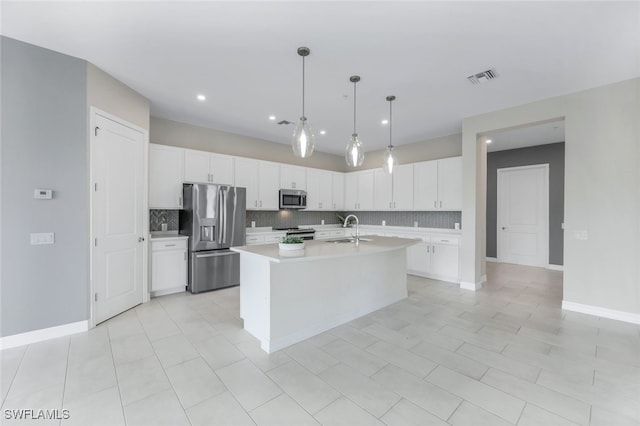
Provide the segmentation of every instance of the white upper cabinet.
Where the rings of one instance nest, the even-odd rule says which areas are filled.
[[[307,174],[306,178],[307,204],[307,210],[333,210],[333,199],[332,194],[333,190],[332,185],[332,172],[328,171],[308,168],[306,170]]]
[[[382,169],[375,169],[374,172],[375,189],[374,206],[375,210],[393,210],[393,175],[386,172]]]
[[[458,211],[462,210],[462,157],[452,157],[443,159],[424,162],[414,164],[414,210],[435,210]]]
[[[438,161],[438,194],[439,202],[438,207],[440,210],[453,211],[458,211],[462,210],[462,157],[453,157],[439,160]]]
[[[366,170],[363,171],[347,173],[345,176],[345,210],[365,210],[370,211],[374,210],[374,170]]]
[[[282,164],[280,167],[280,189],[306,190],[306,168],[298,166],[288,165]]]
[[[278,196],[280,172],[278,164],[251,159],[236,157],[235,162],[235,186],[246,188],[246,206],[247,210],[278,210],[279,204]]]
[[[184,178],[184,149],[154,144],[150,144],[149,149],[149,207],[153,209],[182,209],[182,186]]]
[[[393,174],[388,174],[382,169],[377,169],[374,171],[375,181],[375,210],[413,210],[413,164],[401,165],[394,168]]]
[[[333,199],[332,208],[334,210],[344,210],[345,175],[344,173],[336,172],[332,172],[332,201]]]
[[[400,165],[395,167],[393,173],[393,209],[407,211],[414,210],[414,192],[413,194],[414,177],[413,164],[407,164],[405,165]]]
[[[259,162],[258,160],[243,158],[235,158],[235,186],[246,188],[246,210],[253,210],[258,209],[259,202],[258,193],[258,184]]]
[[[186,149],[184,155],[185,181],[192,182],[198,182],[230,185],[234,185],[234,157],[201,151]]]
[[[414,209],[419,211],[436,210],[438,194],[437,193],[438,166],[437,161],[431,161],[416,163],[413,164],[414,174],[414,184],[413,188],[414,192]]]
[[[279,164],[269,162],[259,161],[258,190],[259,197],[258,208],[264,210],[279,210],[280,169]]]

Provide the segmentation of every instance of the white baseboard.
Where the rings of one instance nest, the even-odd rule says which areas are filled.
[[[640,324],[640,314],[621,311],[595,306],[576,303],[563,300],[562,305],[562,309],[565,310],[587,314],[610,319],[636,324]]]
[[[563,265],[549,264],[548,264],[546,268],[547,269],[559,271],[564,271],[564,267]]]
[[[87,320],[81,321],[43,329],[2,337],[0,339],[0,349],[7,349],[34,343],[78,333],[83,332],[88,330],[88,322]]]
[[[462,289],[474,291],[481,289],[482,285],[483,282],[481,281],[477,283],[471,282],[460,281],[460,288]]]
[[[486,257],[486,261],[488,262],[497,263],[498,261],[496,257]]]

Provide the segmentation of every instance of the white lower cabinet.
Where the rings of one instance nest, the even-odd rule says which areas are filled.
[[[409,274],[417,275],[452,282],[459,282],[459,238],[453,237],[429,236],[431,237],[424,237],[422,242],[407,249],[407,269]]]
[[[319,240],[345,237],[346,235],[346,230],[341,228],[339,229],[327,229],[318,231],[317,230],[315,234],[314,239]]]
[[[152,297],[185,291],[187,283],[187,238],[165,238],[155,241],[152,237],[151,242],[151,287],[150,292]]]

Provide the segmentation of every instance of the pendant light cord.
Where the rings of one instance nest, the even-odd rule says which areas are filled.
[[[390,108],[389,119],[389,131],[390,137],[389,144],[389,148],[391,148],[393,147],[392,142],[392,122],[393,124],[392,117],[392,101],[389,101]]]
[[[353,134],[356,134],[356,99],[357,101],[356,94],[356,86],[357,82],[354,82],[354,123]]]
[[[303,63],[302,64],[302,117],[306,118],[305,113],[305,56],[302,56]]]

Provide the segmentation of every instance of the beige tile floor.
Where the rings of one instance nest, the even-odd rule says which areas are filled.
[[[460,290],[457,285],[409,276],[410,298],[274,354],[264,354],[256,340],[241,328],[238,287],[200,295],[181,294],[157,298],[84,333],[1,352],[2,424],[30,424],[6,420],[4,409],[69,409],[70,419],[50,422],[39,420],[32,424],[93,425],[413,425],[640,425],[640,331],[638,326],[560,310],[563,274],[542,269],[500,264],[488,264],[489,283],[479,293]]]

